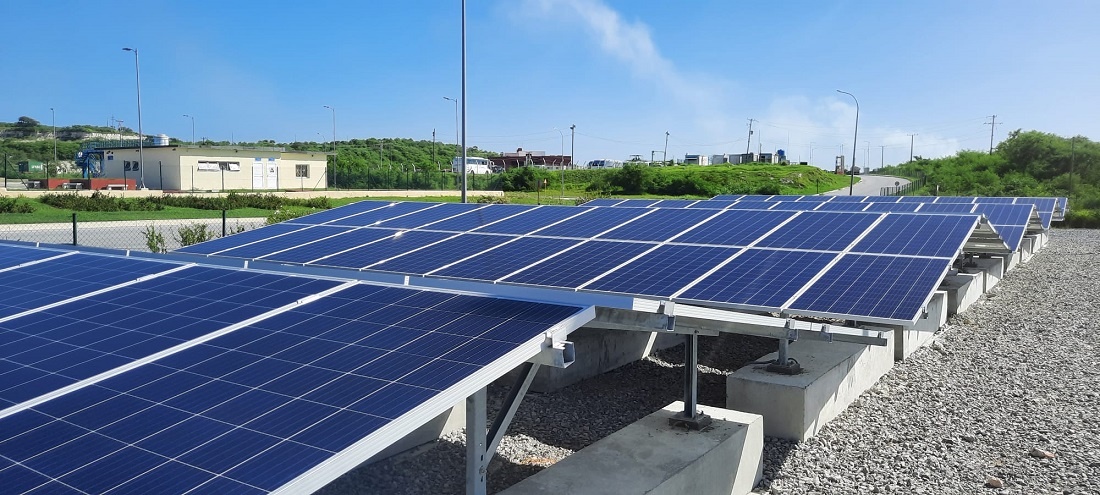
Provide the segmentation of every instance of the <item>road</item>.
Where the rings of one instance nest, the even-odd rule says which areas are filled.
[[[882,187],[894,187],[896,181],[900,186],[909,183],[908,179],[898,177],[871,175],[859,175],[859,180],[854,186],[852,194],[858,196],[879,196]],[[824,193],[826,195],[849,195],[849,187],[846,186],[840,189]]]

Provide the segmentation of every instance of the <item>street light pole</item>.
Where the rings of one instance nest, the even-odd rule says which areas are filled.
[[[138,143],[139,159],[139,175],[140,189],[147,189],[144,180],[143,144],[143,137],[140,88],[140,69],[138,49],[125,47],[123,51],[133,51],[135,58],[135,68],[137,95],[138,125],[138,131],[139,139]]]
[[[575,131],[576,125],[574,124],[570,126],[571,132],[571,147],[570,162],[570,166],[572,169],[576,169],[575,160],[574,162],[575,152]]]
[[[850,179],[850,187],[849,194],[853,195],[856,160],[856,153],[858,130],[858,126],[859,106],[858,101],[854,95],[848,92],[837,89],[837,91],[852,97],[856,105],[856,109],[855,124],[853,138],[853,149]]]
[[[57,168],[57,147],[56,126],[55,111],[53,107],[51,107],[52,134],[53,142],[53,157],[54,167]]]
[[[338,155],[337,146],[336,121],[335,109],[331,106],[327,105],[322,106],[331,110],[332,114],[333,138],[333,176],[335,176]],[[332,187],[336,187],[335,182]]]
[[[666,135],[663,154],[663,160],[664,164],[667,164],[667,149],[669,134],[670,134],[667,130],[665,134]]]
[[[194,117],[187,114],[182,115],[186,118],[190,118],[191,122],[192,130],[192,139],[191,144],[194,145],[195,143],[195,124]]]
[[[455,104],[456,136],[456,147],[459,142],[459,132],[460,128],[459,123],[459,114],[458,101],[457,99],[444,96],[443,98],[446,100],[451,101]]]
[[[467,151],[466,142],[467,134],[466,130],[467,114],[467,71],[466,48],[466,0],[462,0],[461,25],[461,83],[462,131],[461,156],[462,160],[461,173],[461,203],[467,203]]]
[[[564,134],[560,129],[556,128],[555,129],[559,134],[561,138],[561,162],[560,166],[561,178],[561,196],[559,200],[560,204],[564,202],[564,195],[565,185],[564,172],[565,168],[564,157]]]

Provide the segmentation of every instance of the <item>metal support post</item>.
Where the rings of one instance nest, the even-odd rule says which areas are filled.
[[[466,400],[466,495],[486,495],[487,491],[486,475],[487,471],[486,452],[486,437],[485,432],[487,413],[486,402],[486,389],[482,388],[470,396]]]
[[[72,216],[72,243],[75,247],[77,244],[77,213],[73,211]]]
[[[503,405],[488,432],[486,452],[484,464],[487,466],[492,459],[500,442],[513,418],[522,400],[536,375],[540,365],[536,363],[527,362],[521,366],[520,377],[513,386],[506,397]]]
[[[227,210],[223,208],[221,217],[222,223],[222,237],[225,237],[227,234]]]
[[[789,357],[789,343],[793,339],[787,338],[779,339],[779,347],[775,363],[767,364],[766,371],[782,374],[793,375],[800,374],[802,370],[799,363],[795,360]]]
[[[700,430],[710,425],[713,419],[697,410],[698,369],[698,342],[699,336],[695,334],[687,334],[685,338],[685,348],[683,382],[684,390],[684,410],[676,415],[669,419],[669,425],[686,428],[692,430]]]

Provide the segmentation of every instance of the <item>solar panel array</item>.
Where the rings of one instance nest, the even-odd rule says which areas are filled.
[[[973,213],[984,214],[1012,251],[1018,250],[1026,233],[1030,230],[1033,209],[1042,229],[1048,228],[1055,212],[1054,206],[1059,198],[999,198],[943,197],[825,196],[717,196],[718,199],[694,201],[687,205],[654,200],[645,207],[664,208],[677,207],[697,209],[756,209],[776,211],[888,212],[911,213],[969,214]],[[600,199],[598,206],[635,206],[630,200]],[[733,197],[741,198],[737,200],[727,199]]]
[[[356,465],[388,445],[382,439],[399,437],[418,426],[419,418],[432,418],[538,352],[548,331],[573,331],[594,314],[590,308],[496,298],[436,290],[421,290],[342,280],[0,245],[0,283],[23,279],[25,286],[6,285],[4,294],[13,296],[0,319],[0,484],[4,493],[265,493],[318,476],[321,484],[339,475],[318,467],[342,458]],[[62,291],[51,296],[46,285]]]
[[[913,323],[979,221],[979,215],[914,215],[848,212],[728,210],[716,211],[703,208],[628,208],[363,202],[282,223],[277,229],[252,231],[248,237],[232,236],[184,248],[183,253],[371,271],[678,300],[726,308],[779,312],[783,311],[892,323]],[[860,256],[899,258],[895,264],[912,278],[877,280],[863,299],[827,307],[805,303],[804,295],[817,293],[830,280],[843,275],[838,267],[849,267],[847,260],[867,260]],[[876,293],[887,294],[886,286],[926,279],[930,281],[914,290],[914,297],[892,301],[871,301]],[[636,200],[629,204],[651,204],[657,200]],[[921,232],[921,236],[898,236],[909,231]],[[911,258],[927,259],[921,263],[906,263]]]

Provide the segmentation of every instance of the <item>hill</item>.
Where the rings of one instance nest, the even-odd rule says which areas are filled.
[[[991,153],[962,150],[954,156],[936,159],[924,159],[920,157],[909,163],[883,168],[881,174],[896,175],[912,178],[917,186],[910,194],[969,196],[1063,196],[1069,198],[1069,209],[1064,226],[1075,227],[1100,227],[1100,144],[1082,136],[1068,138],[1049,133],[1016,130]]]

